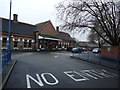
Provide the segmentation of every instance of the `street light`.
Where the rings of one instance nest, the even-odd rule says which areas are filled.
[[[11,12],[12,4],[12,0],[10,0],[10,8],[9,19],[8,32],[8,43],[7,48],[8,46],[7,51],[7,61],[11,61],[11,44],[10,46],[11,42],[10,38],[11,26]]]

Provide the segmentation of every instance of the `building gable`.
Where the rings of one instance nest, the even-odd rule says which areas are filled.
[[[55,29],[51,22],[52,21],[47,21],[47,23],[43,24],[42,23],[39,27],[38,25],[37,31],[39,31],[37,33],[42,35],[46,35],[54,37],[57,37],[58,33]],[[41,26],[42,24],[42,28]]]

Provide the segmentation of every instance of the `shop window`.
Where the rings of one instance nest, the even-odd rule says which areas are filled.
[[[14,47],[17,47],[18,45],[18,41],[14,41]]]
[[[24,47],[27,47],[27,40],[24,40]]]
[[[28,47],[31,47],[32,44],[32,40],[29,40],[29,44]]]

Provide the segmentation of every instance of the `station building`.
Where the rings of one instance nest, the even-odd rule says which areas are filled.
[[[19,22],[18,19],[18,15],[16,14],[13,15],[13,20],[11,20],[11,29],[10,36],[11,46],[11,50],[38,50],[36,51],[46,50],[50,51],[57,50],[68,50],[73,47],[75,46],[75,41],[73,39],[68,33],[62,32],[59,31],[59,27],[55,28],[54,27],[49,19],[49,21],[42,22],[35,25],[30,24],[22,22]],[[2,49],[7,49],[8,37],[8,27],[9,19],[1,18],[0,19],[0,31],[1,29],[0,36],[0,41],[2,41]]]

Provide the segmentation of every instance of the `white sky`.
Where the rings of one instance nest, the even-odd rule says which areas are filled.
[[[56,14],[56,10],[55,6],[60,2],[64,0],[12,0],[12,20],[13,18],[13,14],[18,14],[18,21],[27,23],[31,24],[35,24],[49,20],[51,20],[51,21],[54,26],[55,27],[59,25],[60,25],[60,23],[57,19]],[[3,17],[8,19],[9,17],[9,12],[10,0],[0,0],[0,17]],[[77,39],[81,41],[85,41],[86,40],[85,36],[79,36],[79,34],[74,35],[76,34],[73,35],[77,38]],[[72,37],[72,34],[71,35]]]

